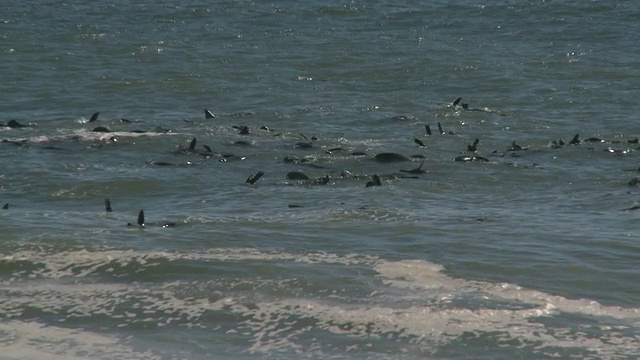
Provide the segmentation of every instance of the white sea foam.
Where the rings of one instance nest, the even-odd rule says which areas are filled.
[[[365,352],[379,341],[391,342],[400,352],[428,355],[447,345],[464,341],[465,336],[488,336],[495,347],[522,347],[542,356],[553,356],[564,349],[576,349],[599,358],[626,357],[637,354],[640,344],[640,309],[605,306],[589,299],[571,299],[510,284],[497,284],[449,277],[440,265],[420,260],[388,261],[376,257],[354,254],[346,255],[318,252],[259,251],[254,249],[216,249],[200,252],[144,252],[110,249],[57,252],[43,249],[27,249],[4,257],[4,263],[26,261],[36,264],[31,271],[21,270],[3,282],[3,300],[0,310],[8,320],[0,325],[1,343],[9,347],[11,357],[39,357],[45,353],[69,359],[81,353],[93,358],[106,358],[104,348],[116,348],[117,359],[135,356],[127,346],[110,337],[79,329],[64,329],[43,325],[26,318],[27,309],[35,308],[65,324],[70,320],[94,317],[106,317],[105,324],[113,330],[131,326],[209,328],[219,331],[222,338],[230,334],[241,334],[249,339],[245,351],[256,354],[294,353],[303,356],[327,355],[331,351]],[[223,278],[218,276],[154,282],[108,282],[104,277],[128,265],[135,272],[173,261],[240,263],[266,262],[299,264],[312,270],[316,265],[363,269],[357,281],[365,283],[370,295],[352,297],[341,285],[320,291],[273,293],[274,289],[295,289],[299,284],[299,273],[268,278],[263,276]],[[213,311],[239,315],[240,321],[220,327],[204,319]],[[345,339],[341,346],[324,343],[318,332]]]
[[[84,130],[79,130],[69,133],[64,133],[44,135],[34,136],[26,138],[12,138],[0,139],[2,141],[21,143],[41,143],[58,142],[81,141],[111,141],[112,139],[123,138],[153,137],[158,136],[173,135],[177,135],[177,133],[171,132],[130,132],[123,131],[103,132],[96,132]]]
[[[0,326],[0,347],[1,351],[0,358],[8,360],[37,359],[65,360],[82,359],[159,359],[161,358],[149,352],[138,352],[125,345],[118,339],[80,329],[71,329],[42,324],[35,321],[1,321]]]

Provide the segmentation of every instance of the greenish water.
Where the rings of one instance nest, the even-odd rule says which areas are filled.
[[[638,175],[638,124],[640,7],[630,2],[509,1],[484,3],[285,2],[266,4],[240,1],[66,2],[37,1],[3,6],[0,18],[1,123],[15,120],[26,127],[0,127],[0,203],[9,207],[0,211],[0,335],[4,358],[184,359],[265,358],[538,359],[542,358],[633,359],[640,355],[638,209],[638,189],[631,180]],[[375,155],[390,152],[404,155],[406,162],[376,162]],[[291,171],[303,172],[310,180],[288,180]],[[265,174],[252,185],[244,181],[259,171]],[[139,210],[144,209],[145,227],[136,226]],[[459,156],[474,156],[482,161],[453,161]],[[109,197],[113,211],[105,212],[104,199]],[[204,108],[211,109],[216,118],[205,119]],[[365,185],[380,175],[380,186]],[[478,138],[476,153],[466,150]],[[111,132],[91,131],[101,125]]]

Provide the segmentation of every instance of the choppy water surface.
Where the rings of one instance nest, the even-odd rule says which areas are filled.
[[[630,2],[511,1],[480,3],[286,2],[277,3],[172,1],[95,3],[38,1],[4,6],[0,18],[2,124],[14,120],[26,127],[1,127],[0,203],[9,207],[0,211],[0,341],[3,358],[190,359],[229,358],[373,358],[432,359],[523,358],[633,359],[640,355],[640,314],[638,222],[638,124],[640,7]],[[401,154],[407,161],[380,162],[374,156],[384,153]],[[310,180],[287,179],[291,171],[304,173]],[[252,185],[244,180],[260,171],[265,175]],[[136,226],[139,210],[144,209],[145,227]],[[365,186],[378,174],[381,186]],[[113,211],[105,212],[104,199],[109,197]],[[205,118],[204,108],[211,109],[216,118]],[[464,155],[481,161],[453,161]],[[466,148],[478,138],[476,153]]]

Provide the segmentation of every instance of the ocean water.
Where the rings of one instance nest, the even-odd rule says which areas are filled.
[[[640,274],[638,159],[640,72],[640,5],[630,1],[350,1],[110,1],[37,1],[3,4],[0,13],[1,124],[14,120],[25,127],[0,126],[0,206],[0,267],[0,358],[5,359],[389,359],[635,359],[640,357]],[[403,155],[399,162],[378,161],[385,152]],[[303,173],[309,180],[288,179],[289,172]],[[245,181],[260,170],[265,174],[251,185]],[[137,226],[139,210],[144,209],[144,226]],[[377,174],[381,186],[366,186]],[[109,198],[113,211],[105,211],[104,199]],[[475,153],[467,147],[479,138]],[[204,118],[208,108],[216,117]]]

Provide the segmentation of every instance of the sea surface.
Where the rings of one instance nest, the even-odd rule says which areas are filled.
[[[0,268],[0,359],[636,359],[640,357],[640,181],[640,143],[640,2],[552,0],[452,1],[140,1],[36,0],[2,3],[0,14],[0,160]]]

